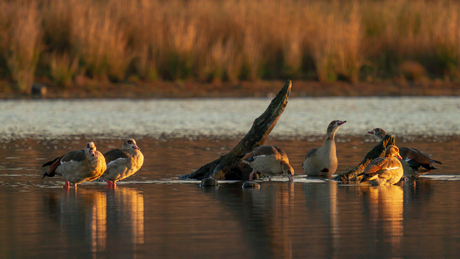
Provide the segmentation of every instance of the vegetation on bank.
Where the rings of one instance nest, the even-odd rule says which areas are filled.
[[[48,78],[54,86],[81,86],[89,79],[102,82],[118,82],[128,80],[154,81],[160,80],[231,81],[262,79],[266,80],[279,79],[318,80],[323,83],[343,80],[351,82],[370,81],[399,77],[411,80],[422,80],[439,79],[447,81],[460,81],[460,3],[456,1],[388,0],[377,1],[265,0],[244,1],[240,0],[136,0],[0,0],[0,80],[14,82],[21,91],[28,92],[33,82],[41,78]]]

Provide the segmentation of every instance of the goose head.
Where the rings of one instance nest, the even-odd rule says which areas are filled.
[[[381,128],[374,128],[373,130],[368,132],[368,133],[373,135],[380,139],[381,140],[386,136],[386,132]]]
[[[346,121],[334,120],[328,126],[327,130],[327,134],[328,138],[334,139],[333,138],[333,136],[340,126],[347,122]]]
[[[290,180],[292,180],[292,178],[294,175],[294,170],[292,166],[288,163],[283,161],[281,165],[282,169],[284,175],[287,175]]]
[[[398,147],[394,145],[391,145],[387,147],[385,153],[385,157],[396,157],[402,160],[402,158],[399,153],[399,149]]]
[[[140,150],[140,149],[137,145],[135,140],[133,139],[128,139],[123,143],[122,148],[123,149],[136,149]]]
[[[95,143],[93,142],[88,142],[86,145],[85,150],[85,154],[88,156],[95,156],[96,148]]]

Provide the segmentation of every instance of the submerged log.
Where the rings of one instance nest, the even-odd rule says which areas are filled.
[[[393,136],[388,134],[385,138],[370,151],[367,154],[361,163],[357,166],[353,168],[349,168],[342,173],[333,178],[333,180],[340,181],[346,181],[344,182],[353,181],[359,181],[362,179],[362,175],[360,175],[364,170],[367,165],[374,159],[378,157],[383,157],[387,146],[391,145],[395,145],[395,140]]]
[[[258,146],[264,144],[268,136],[276,124],[279,118],[286,107],[291,90],[292,85],[292,81],[288,80],[284,86],[270,104],[263,114],[254,120],[252,127],[243,139],[227,154],[203,166],[191,174],[181,176],[180,179],[194,179],[213,178],[219,180],[248,180],[252,170],[249,165],[242,163],[241,158],[246,154]]]

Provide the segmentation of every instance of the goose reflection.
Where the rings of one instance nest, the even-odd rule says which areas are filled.
[[[69,251],[78,251],[80,254],[102,252],[115,253],[121,250],[134,251],[133,246],[144,243],[144,202],[142,193],[134,189],[118,187],[107,192],[99,191],[92,189],[85,189],[71,190],[67,193],[55,192],[50,194],[45,201],[48,206],[51,219],[58,224],[61,231],[66,236],[64,241],[70,247]]]
[[[262,232],[266,231],[266,234],[269,238],[269,243],[268,247],[271,248],[270,255],[276,258],[292,258],[292,243],[289,230],[291,224],[290,220],[292,212],[294,209],[293,205],[294,195],[294,184],[266,184],[259,190],[247,190],[243,193],[243,197],[248,195],[251,197],[246,197],[245,200],[250,202],[249,207],[253,209],[252,213],[255,220],[256,220],[255,224],[260,226]]]
[[[364,211],[368,213],[368,218],[370,219],[369,226],[374,230],[375,240],[378,246],[379,245],[385,246],[390,245],[391,249],[383,249],[393,254],[396,252],[400,251],[400,246],[403,234],[403,206],[404,194],[403,189],[399,186],[392,185],[390,186],[382,186],[376,187],[362,186],[362,189],[364,201]]]

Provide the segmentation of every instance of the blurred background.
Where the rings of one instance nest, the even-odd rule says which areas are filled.
[[[0,96],[30,93],[34,83],[45,84],[52,93],[85,92],[91,96],[112,88],[143,93],[170,87],[177,87],[177,83],[188,84],[191,91],[205,84],[215,84],[214,92],[246,81],[264,86],[266,81],[293,79],[302,82],[328,84],[330,95],[359,95],[360,89],[369,87],[382,88],[382,84],[395,84],[401,88],[411,85],[424,89],[423,95],[437,95],[436,88],[451,87],[451,94],[460,94],[452,90],[460,79],[460,2],[447,0],[433,1],[390,0],[371,1],[269,0],[240,1],[236,0],[165,0],[30,0],[18,1],[0,0]],[[338,81],[359,86],[338,93],[333,91]]]

